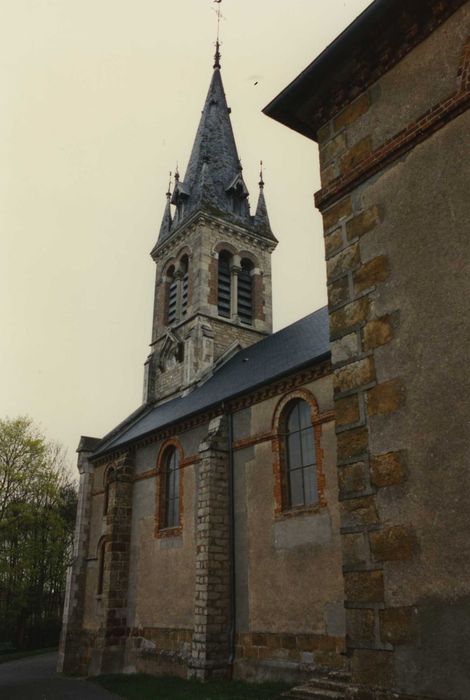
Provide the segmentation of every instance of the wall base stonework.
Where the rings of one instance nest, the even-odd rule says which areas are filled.
[[[181,629],[150,627],[139,629],[129,630],[126,652],[126,663],[125,668],[127,672],[144,673],[157,676],[170,675],[186,678],[188,674],[188,664],[191,652],[192,629]]]
[[[253,681],[276,680],[288,682],[297,682],[303,679],[307,680],[314,672],[346,672],[349,667],[349,660],[345,655],[345,637],[335,637],[317,634],[305,634],[253,632],[236,635],[236,653],[233,674],[236,678]]]

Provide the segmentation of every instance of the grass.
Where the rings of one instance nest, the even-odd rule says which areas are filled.
[[[28,650],[18,651],[6,653],[0,655],[0,664],[2,664],[11,661],[38,655],[51,652],[56,651],[58,647],[51,647],[34,650]]]
[[[205,683],[170,677],[154,677],[146,675],[138,674],[136,675],[115,675],[101,676],[91,680],[96,683],[128,700],[281,700],[281,693],[286,690],[289,686],[283,683],[274,683],[250,684],[239,681],[213,681]]]

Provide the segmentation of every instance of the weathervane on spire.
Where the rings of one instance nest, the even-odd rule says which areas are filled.
[[[214,69],[220,69],[221,65],[220,64],[220,60],[221,56],[220,51],[220,43],[219,39],[220,31],[220,21],[223,17],[221,13],[220,5],[223,0],[212,0],[218,7],[213,9],[217,15],[217,29],[216,50],[214,60]]]
[[[263,189],[264,185],[263,174],[263,162],[264,161],[260,160],[260,171],[259,175],[260,177],[259,185],[260,189]]]
[[[169,174],[169,178],[168,189],[166,194],[167,198],[170,198],[171,194],[172,173],[170,170]]]

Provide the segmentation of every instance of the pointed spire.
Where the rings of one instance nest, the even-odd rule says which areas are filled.
[[[237,176],[241,177],[241,169],[225,95],[220,70],[216,68],[213,73],[185,176],[184,182],[175,175],[176,184],[175,189],[186,197],[183,215],[174,223],[174,227],[181,224],[208,199],[207,193],[210,189],[211,211],[232,217],[234,213],[233,195],[229,188]],[[243,216],[249,224],[249,213],[246,206]],[[203,177],[203,168],[205,163],[208,167]],[[172,201],[176,203],[174,191]],[[210,185],[206,184],[210,176]],[[203,189],[203,180],[206,182]]]
[[[277,240],[272,231],[269,219],[264,193],[263,163],[264,162],[260,161],[260,167],[259,194],[256,212],[254,219],[255,228],[260,235],[275,241]]]
[[[271,231],[262,189],[264,185],[262,170],[260,176],[260,195],[256,216],[250,215],[249,193],[243,178],[243,168],[238,155],[220,70],[220,43],[218,32],[217,37],[213,72],[184,179],[182,180],[176,167],[173,192],[170,201],[176,208],[173,218],[169,224],[162,223],[162,234],[159,240],[164,240],[171,228],[171,235],[178,230],[199,210],[248,227],[253,233],[275,240]],[[217,16],[220,23],[220,0],[214,0],[217,4]]]
[[[215,69],[219,69],[220,71],[221,66],[220,61],[221,57],[220,48],[220,44],[218,40],[217,39],[216,46],[216,52],[215,52],[213,68]]]
[[[220,44],[219,40],[220,32],[220,20],[222,16],[221,14],[220,5],[223,0],[213,0],[217,5],[217,9],[215,10],[217,15],[217,29],[216,50],[214,60],[213,69],[221,69],[220,60],[221,56],[220,51]]]
[[[170,171],[169,175],[169,179],[168,188],[166,194],[166,203],[158,237],[157,241],[157,245],[166,239],[170,235],[171,231],[172,224],[171,205],[171,180],[172,174]],[[175,181],[176,179],[176,172],[175,174]],[[155,248],[151,251],[154,252]]]

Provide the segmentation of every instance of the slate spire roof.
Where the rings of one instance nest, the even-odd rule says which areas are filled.
[[[255,226],[259,234],[267,237],[271,237],[273,236],[268,215],[266,203],[264,195],[264,184],[262,166],[261,162],[260,180],[259,183],[259,194],[256,212],[254,219]]]
[[[191,215],[197,211],[202,211],[223,217],[227,220],[245,226],[258,235],[276,241],[269,225],[263,196],[261,217],[251,216],[248,199],[248,190],[243,178],[241,162],[238,155],[220,70],[220,56],[216,56],[214,69],[184,179],[176,179],[170,203],[176,206],[173,219],[167,206],[156,246],[157,249],[168,237],[188,220]]]
[[[169,191],[166,194],[167,200],[161,224],[160,228],[159,239],[161,238],[163,239],[169,236],[171,230],[172,222],[172,218],[170,202],[171,194]]]

